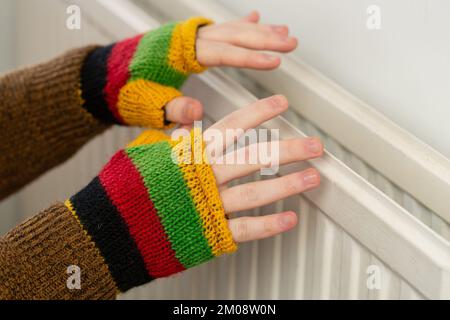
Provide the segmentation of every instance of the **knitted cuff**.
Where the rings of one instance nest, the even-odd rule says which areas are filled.
[[[96,48],[91,45],[70,50],[48,61],[0,76],[0,200],[16,191],[48,170],[64,162],[86,143],[95,136],[106,130],[108,126],[94,117],[80,106],[80,71],[86,56]]]
[[[83,230],[64,204],[56,203],[32,218],[22,223],[0,238],[0,299],[9,300],[90,299],[115,299],[117,292],[117,287],[99,251]],[[75,290],[68,288],[68,270],[70,266],[78,267],[81,272],[80,281],[80,288]]]
[[[178,90],[191,73],[198,73],[207,69],[200,65],[196,58],[196,35],[199,27],[213,22],[205,18],[197,17],[180,23],[169,23],[157,29],[111,45],[97,48],[87,57],[83,65],[81,75],[81,86],[83,102],[83,107],[99,119],[108,123],[114,123],[147,126],[155,128],[166,128],[164,120],[164,107],[167,102],[181,95]],[[137,98],[130,101],[130,90],[136,87],[142,88],[142,86],[127,86],[136,80],[145,81],[146,87],[150,88],[150,93],[143,94],[153,102],[142,104],[142,91],[131,95]],[[143,118],[137,123],[130,120],[143,115],[150,115],[150,119]],[[126,102],[122,101],[123,95],[121,90],[126,90]],[[133,115],[130,115],[130,105],[133,105]],[[162,89],[169,86],[171,89]]]
[[[125,291],[132,287],[145,283],[155,278],[164,277],[195,266],[223,253],[233,252],[237,248],[229,230],[213,173],[209,164],[177,160],[194,159],[185,151],[193,148],[198,150],[198,144],[192,134],[192,140],[179,142],[170,141],[168,137],[159,132],[150,132],[145,133],[125,149],[118,152],[89,185],[67,201],[67,205],[96,244],[111,272],[119,289]]]

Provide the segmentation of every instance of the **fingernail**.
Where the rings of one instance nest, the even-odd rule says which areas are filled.
[[[271,61],[274,61],[278,59],[278,57],[271,55],[265,54],[261,55],[263,56],[265,60],[273,62]]]
[[[318,175],[316,171],[314,170],[310,170],[303,175],[303,180],[306,187],[311,187],[317,185],[318,179]]]
[[[306,141],[307,147],[309,152],[313,154],[319,154],[322,150],[322,145],[318,139],[314,138],[308,138],[307,143]]]
[[[275,25],[271,26],[272,30],[277,33],[281,35],[286,35],[287,33],[287,28],[286,26],[282,26]]]
[[[287,103],[287,98],[282,95],[274,95],[276,96],[272,96],[272,100],[276,103],[273,103],[273,105],[275,108],[284,107]]]
[[[284,37],[280,40],[284,41],[282,42],[291,43],[295,41],[295,38],[293,37]]]
[[[290,214],[282,214],[279,219],[281,227],[284,229],[288,229],[288,228],[292,227],[295,222],[295,218]]]

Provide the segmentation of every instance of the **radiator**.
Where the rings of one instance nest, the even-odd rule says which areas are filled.
[[[345,299],[450,299],[450,176],[450,161],[446,159],[295,57],[285,58],[281,70],[269,73],[211,70],[199,76],[192,77],[185,86],[185,93],[204,101],[207,120],[211,122],[269,93],[284,93],[292,104],[289,113],[267,123],[266,128],[279,128],[281,138],[319,134],[325,143],[327,151],[323,159],[282,167],[281,175],[313,165],[322,173],[321,188],[243,214],[257,215],[284,210],[293,210],[299,213],[299,223],[296,229],[274,238],[241,245],[236,254],[219,258],[209,263],[165,279],[160,279],[121,295],[121,299]],[[232,18],[232,14],[216,3],[208,1],[168,0],[161,1],[87,0],[72,1],[56,0],[16,0],[15,56],[17,64],[29,64],[49,58],[68,48],[89,43],[106,43],[156,27],[166,20],[201,14],[212,17],[217,21]],[[114,128],[91,142],[66,163],[48,173],[0,206],[2,232],[56,200],[64,200],[92,179],[113,153],[138,134],[138,129]],[[66,7],[74,2],[82,8],[82,29],[72,31],[65,29]]]

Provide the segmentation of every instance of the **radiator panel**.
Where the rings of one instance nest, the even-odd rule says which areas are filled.
[[[288,120],[308,135],[321,137],[327,149],[340,160],[357,173],[388,196],[427,226],[432,230],[446,239],[450,241],[450,223],[446,222],[437,214],[427,208],[417,200],[390,181],[383,175],[363,161],[357,156],[347,150],[334,139],[323,132],[294,111],[289,111]]]
[[[320,137],[326,149],[346,165],[405,209],[432,230],[447,240],[450,240],[450,223],[441,218],[439,215],[428,208],[408,193],[397,186],[382,174],[359,157],[347,149],[335,139],[306,119],[293,108],[291,108],[283,114],[289,122],[309,136],[316,136]],[[252,80],[241,72],[233,69],[227,69],[226,73],[238,81],[248,90],[257,97],[266,97],[275,93],[266,90]]]
[[[152,283],[122,295],[120,299],[151,299],[155,298],[174,299],[345,299],[424,299],[424,297],[350,236],[307,200],[301,197],[294,197],[283,202],[283,210],[295,210],[299,212],[299,224],[296,229],[281,236],[248,244],[242,244],[235,255],[222,257],[205,265],[167,279],[157,280],[156,286]],[[379,266],[382,276],[380,289],[369,290],[366,284],[368,277],[367,268],[372,265]],[[266,206],[261,213],[273,211],[273,206]]]

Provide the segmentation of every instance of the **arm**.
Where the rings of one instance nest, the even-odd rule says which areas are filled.
[[[165,128],[171,126],[171,122],[166,120],[164,107],[169,102],[180,96],[179,88],[191,73],[204,71],[195,58],[195,45],[197,28],[211,22],[203,18],[193,18],[183,22],[168,24],[150,32],[103,47],[86,47],[70,51],[59,57],[45,63],[8,74],[0,78],[0,117],[1,121],[0,136],[1,145],[0,160],[0,199],[4,198],[49,169],[65,161],[94,136],[102,132],[112,124],[134,125],[157,128]]]
[[[182,168],[171,160],[172,141],[161,132],[146,132],[131,145],[115,154],[110,161],[88,185],[63,203],[56,204],[9,232],[0,242],[0,299],[112,299],[119,293],[161,277],[168,276],[199,264],[223,253],[235,251],[236,246],[228,229],[217,189],[214,184],[214,178],[210,165],[189,165]],[[81,271],[81,290],[69,290],[66,286],[67,277],[66,268],[72,265],[78,266]]]
[[[115,154],[99,174],[84,188],[63,203],[58,203],[17,227],[0,239],[0,299],[112,299],[119,293],[161,277],[166,277],[205,262],[222,254],[234,252],[237,247],[236,243],[272,236],[290,229],[296,224],[296,216],[292,211],[259,217],[243,217],[227,219],[234,212],[249,210],[319,186],[318,171],[311,169],[277,178],[229,187],[229,182],[261,169],[265,164],[243,164],[238,166],[218,161],[219,165],[209,161],[199,162],[196,155],[188,154],[186,150],[203,153],[195,130],[180,141],[174,141],[160,131],[147,131],[124,149]],[[242,127],[245,131],[278,115],[287,109],[287,99],[276,96],[259,101],[228,116],[207,130],[216,130],[224,136],[226,128]],[[280,143],[280,165],[317,157],[322,154],[322,147],[318,139],[287,139]],[[75,265],[81,269],[81,290],[70,290],[66,287],[67,267]],[[216,144],[220,141],[213,141],[211,151],[229,147]]]
[[[170,127],[173,122],[189,124],[202,118],[202,104],[193,98],[181,97],[180,87],[190,74],[203,71],[207,67],[223,66],[242,67],[263,70],[276,68],[280,63],[280,58],[264,53],[259,50],[285,52],[293,51],[297,44],[296,38],[290,37],[286,26],[259,24],[259,15],[255,12],[242,19],[215,25],[205,18],[193,18],[180,23],[170,23],[158,29],[103,47],[87,47],[70,51],[62,56],[44,64],[11,73],[0,78],[0,200],[4,198],[49,169],[63,162],[94,136],[102,132],[112,124],[134,125],[157,128]]]
[[[8,74],[0,78],[0,139],[1,143],[0,158],[0,199],[4,198],[38,176],[42,173],[67,159],[92,137],[104,130],[108,127],[81,108],[80,83],[80,71],[84,60],[88,53],[95,49],[93,46],[70,51],[59,57],[45,63]]]

